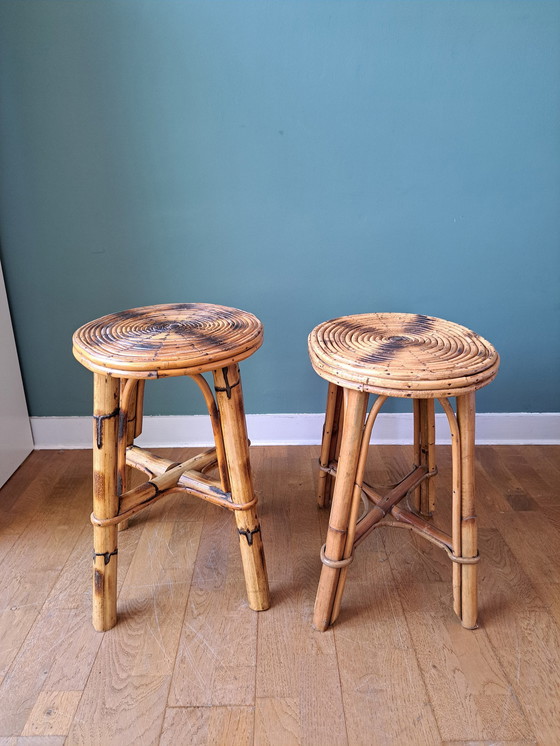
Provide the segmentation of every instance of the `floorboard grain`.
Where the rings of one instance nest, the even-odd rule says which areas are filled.
[[[318,448],[278,446],[252,449],[252,461],[272,597],[271,609],[257,614],[247,607],[237,531],[231,514],[195,499],[170,496],[132,519],[128,530],[119,534],[118,623],[112,631],[97,634],[91,626],[91,467],[89,451],[34,452],[0,492],[0,746],[145,746],[153,744],[304,746],[433,746],[558,746],[560,734],[560,447],[477,447],[477,493],[481,560],[479,567],[480,628],[464,631],[452,612],[450,563],[444,552],[405,530],[377,529],[357,549],[349,570],[339,620],[323,634],[312,629],[313,604],[320,571],[319,549],[326,536],[328,510],[318,510],[315,500]],[[365,479],[383,490],[409,470],[412,448],[395,446],[372,446]],[[433,520],[442,529],[450,523],[450,448],[438,445],[437,510]],[[194,449],[163,449],[158,453],[176,461],[194,454]]]

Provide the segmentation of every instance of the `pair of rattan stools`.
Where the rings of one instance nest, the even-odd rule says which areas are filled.
[[[464,627],[475,628],[477,615],[476,575],[478,558],[474,493],[475,391],[495,379],[500,357],[487,341],[464,327],[436,318],[414,314],[374,313],[338,318],[318,325],[309,336],[309,351],[314,370],[329,383],[320,459],[318,502],[322,506],[332,503],[326,542],[320,553],[323,565],[315,605],[314,626],[323,631],[337,619],[348,567],[355,548],[377,525],[409,528],[445,550],[452,561],[454,609]],[[252,355],[263,343],[262,325],[254,315],[236,309],[206,304],[172,304],[139,308],[109,315],[82,326],[73,336],[73,352],[78,361],[94,373],[93,458],[93,512],[91,518],[94,528],[93,624],[97,630],[108,630],[116,623],[118,529],[126,526],[128,518],[170,493],[184,492],[235,512],[249,605],[256,611],[269,607],[269,587],[249,461],[249,450],[238,362]],[[141,432],[145,380],[171,376],[189,376],[199,385],[210,415],[215,447],[181,463],[171,462],[133,444]],[[387,397],[412,398],[414,409],[414,464],[410,473],[383,495],[364,482],[367,452],[375,419]],[[427,520],[435,505],[435,398],[440,402],[450,426],[452,450],[452,507],[451,534],[444,533]],[[146,473],[148,479],[136,488],[128,485],[131,467]],[[214,392],[203,374],[212,371]],[[369,394],[378,395],[367,413]],[[450,404],[449,397],[456,397],[456,412]],[[216,468],[217,477],[208,476]]]

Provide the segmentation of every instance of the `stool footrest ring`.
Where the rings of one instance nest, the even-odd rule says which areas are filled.
[[[477,555],[471,558],[467,557],[462,557],[454,555],[447,547],[444,547],[448,555],[452,562],[459,564],[477,564],[480,560],[480,553],[477,551]]]
[[[118,524],[134,515],[155,502],[169,494],[179,492],[189,494],[221,507],[234,511],[240,511],[247,510],[254,507],[258,501],[256,497],[252,500],[245,503],[238,504],[218,497],[210,498],[205,494],[195,492],[182,487],[176,486],[156,494],[150,499],[140,505],[135,506],[113,517],[104,519],[97,518],[92,511],[90,518],[91,523],[95,526],[105,527]]]
[[[329,558],[325,555],[326,544],[323,544],[320,551],[320,558],[322,563],[327,566],[334,569],[340,569],[345,567],[349,565],[354,559],[353,555],[350,555],[350,557],[336,561]]]

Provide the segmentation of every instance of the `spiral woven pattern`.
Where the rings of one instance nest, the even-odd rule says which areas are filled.
[[[469,392],[485,386],[493,380],[499,367],[499,356],[491,344],[467,328],[438,318],[413,314],[374,313],[343,317],[324,322],[315,328],[309,337],[309,351],[313,367],[321,377],[345,387],[393,396],[425,398],[452,396]]]
[[[188,303],[150,306],[132,309],[108,315],[84,325],[73,335],[73,351],[76,358],[87,367],[98,372],[103,370],[115,374],[143,374],[147,377],[163,375],[179,375],[190,371],[201,372],[239,361],[249,356],[261,346],[263,334],[261,322],[253,315],[238,309],[208,304]]]

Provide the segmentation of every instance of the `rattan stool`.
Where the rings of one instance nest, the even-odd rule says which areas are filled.
[[[499,366],[499,355],[488,342],[465,327],[436,318],[414,314],[372,313],[339,318],[322,323],[309,336],[309,353],[314,370],[329,382],[327,404],[320,459],[318,502],[322,507],[328,503],[332,492],[332,505],[326,542],[321,551],[322,569],[315,605],[314,626],[323,631],[338,617],[347,571],[355,548],[375,527],[388,525],[412,529],[445,550],[453,563],[453,589],[454,609],[464,627],[475,628],[477,617],[477,536],[474,494],[475,391],[494,380]],[[414,465],[412,471],[383,496],[363,481],[368,447],[375,419],[387,397],[412,398],[414,407]],[[435,485],[432,478],[436,473],[434,399],[440,402],[449,423],[452,445],[452,523],[450,536],[420,516],[430,517],[435,506]],[[378,395],[366,417],[369,393]],[[405,508],[399,502],[410,494],[409,506]],[[456,396],[456,414],[448,400]],[[358,516],[363,501],[366,507],[365,514]]]
[[[252,314],[232,308],[206,304],[172,304],[138,308],[105,316],[81,327],[73,335],[73,353],[77,360],[94,373],[93,458],[93,512],[91,518],[94,528],[93,626],[99,631],[108,630],[116,623],[117,525],[124,527],[128,518],[170,493],[186,493],[234,511],[239,537],[249,605],[253,610],[263,610],[269,607],[268,581],[251,477],[241,381],[237,363],[253,354],[262,345],[262,324]],[[144,385],[146,380],[171,376],[190,376],[200,387],[211,418],[215,447],[179,464],[159,457],[134,445],[134,438],[141,434]],[[127,488],[130,466],[148,475],[148,481],[132,489]],[[213,373],[215,397],[202,372]],[[219,480],[207,476],[207,472],[218,466]]]

